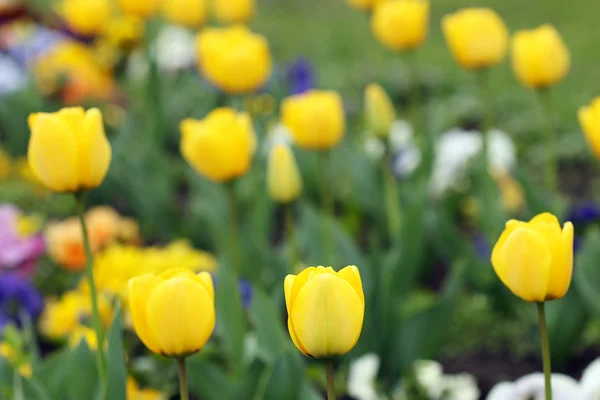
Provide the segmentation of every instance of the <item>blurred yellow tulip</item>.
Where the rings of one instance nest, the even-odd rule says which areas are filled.
[[[154,389],[150,388],[140,388],[137,383],[132,377],[128,377],[126,386],[127,400],[164,400],[167,398],[166,395]]]
[[[123,12],[127,14],[131,14],[146,18],[151,16],[157,12],[159,8],[161,1],[159,0],[119,0],[120,6]],[[171,1],[173,0],[166,0]]]
[[[0,180],[4,180],[7,179],[11,176],[13,168],[13,163],[12,159],[8,153],[2,148],[0,146]]]
[[[201,25],[205,22],[207,15],[205,0],[169,0],[162,3],[163,13],[166,19],[171,22],[193,28]]]
[[[255,13],[255,0],[213,0],[212,6],[215,19],[222,24],[235,24],[239,23],[241,24],[248,23]]]
[[[374,8],[385,0],[346,0],[346,1],[351,7],[361,11],[368,11]]]
[[[514,220],[508,221],[505,228],[493,250],[491,258],[494,270],[502,282],[517,296],[528,302],[541,302],[560,298],[565,295],[570,285],[573,266],[573,245],[574,229],[572,223],[567,222],[561,230],[559,222],[555,216],[549,213],[544,213],[534,217],[530,222],[522,222]]]
[[[270,198],[275,202],[283,204],[287,204],[293,202],[301,195],[302,189],[302,178],[292,151],[286,144],[278,144],[273,147],[269,155],[267,170],[267,190]]]
[[[570,68],[570,55],[568,49],[556,29],[552,26],[546,24],[532,30],[524,30],[516,32],[512,40],[511,55],[513,70],[518,81],[526,87],[535,88],[552,86],[560,82],[567,74]]]
[[[110,0],[62,0],[58,7],[59,14],[64,20],[67,26],[74,32],[85,36],[92,35],[96,35],[104,32],[110,19],[112,11],[112,4]]]
[[[226,93],[237,94],[252,92],[265,85],[271,73],[272,62],[268,44],[264,36],[252,33],[247,27],[241,26],[218,28],[205,28],[198,34],[196,42],[198,63],[199,69],[206,79]]]
[[[369,130],[377,136],[382,138],[386,138],[389,136],[390,128],[396,118],[396,113],[393,104],[382,87],[377,84],[370,84],[366,87],[364,103],[366,124]]]
[[[70,348],[77,348],[83,340],[87,345],[90,350],[97,350],[98,346],[96,331],[92,329],[82,325],[75,328],[71,333],[68,340],[68,344]]]
[[[256,140],[250,117],[247,113],[238,113],[230,108],[217,108],[210,113],[202,120],[185,119],[180,125],[181,135],[181,152],[186,161],[199,173],[209,179],[218,182],[228,181],[243,175],[249,170],[256,144]]]
[[[336,146],[341,140],[345,133],[345,118],[343,104],[341,97],[337,92],[312,90],[307,92],[289,97],[283,100],[281,106],[282,122],[290,131],[295,143],[302,148],[316,150],[325,150]]]
[[[101,112],[95,108],[85,111],[81,108],[65,108],[55,113],[35,113],[30,115],[28,121],[31,132],[28,150],[28,161],[33,172],[46,187],[56,192],[78,192],[83,190],[96,188],[102,183],[107,173],[111,159],[111,148],[104,131]]]
[[[135,331],[145,345],[154,353],[172,357],[181,357],[197,352],[203,348],[213,331],[215,323],[214,290],[211,276],[206,271],[197,275],[188,270],[182,269],[173,269],[156,276],[150,275],[134,278],[129,281],[129,307]]]
[[[504,22],[495,10],[487,8],[467,8],[442,17],[442,28],[446,42],[457,63],[465,69],[480,69],[499,64],[505,57],[508,45],[508,31]]]
[[[390,49],[396,51],[404,51],[416,48],[422,44],[427,36],[429,21],[429,0],[391,0],[389,1],[384,1],[375,7],[371,22],[371,28],[375,37],[381,44]]]
[[[16,353],[14,348],[10,344],[6,342],[0,342],[0,358],[6,359],[11,365],[17,369],[21,376],[28,378],[32,376],[32,371],[31,364],[26,361],[25,357],[21,357]]]
[[[357,266],[349,266],[336,273],[331,267],[308,267],[298,275],[287,275],[284,284],[285,297],[288,315],[288,327],[291,338],[298,349],[306,356],[320,358],[326,358],[347,353],[354,347],[360,336],[363,324],[365,304],[360,274]]]
[[[121,48],[128,49],[132,48],[140,41],[144,34],[145,30],[144,20],[138,16],[129,14],[121,14],[115,16],[109,21],[107,30],[105,34],[106,38],[111,45]]]
[[[578,118],[588,144],[596,157],[600,159],[600,97],[596,97],[589,106],[580,107],[578,114]]]

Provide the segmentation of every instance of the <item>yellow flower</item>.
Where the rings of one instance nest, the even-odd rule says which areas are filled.
[[[16,354],[15,350],[9,343],[5,342],[0,342],[0,357],[4,358],[12,365],[17,368],[19,373],[23,376],[28,378],[32,376],[32,371],[31,364],[23,360],[20,361],[16,359],[21,357]]]
[[[98,343],[96,334],[95,330],[82,325],[77,327],[73,330],[69,336],[68,343],[70,348],[77,348],[81,341],[86,341],[87,345],[90,350],[96,350],[98,347]]]
[[[508,31],[502,19],[493,9],[485,8],[467,8],[445,16],[442,21],[442,28],[447,43],[457,63],[465,69],[479,69],[495,65],[501,62],[506,55],[508,44]]]
[[[382,2],[386,0],[346,0],[347,3],[352,7],[359,10],[363,11],[367,11],[371,9],[376,7],[377,5],[382,3]]]
[[[301,195],[302,189],[302,179],[295,159],[292,150],[286,144],[279,144],[274,146],[269,155],[267,170],[267,190],[270,197],[274,202],[285,204],[295,201]]]
[[[589,146],[598,159],[600,156],[600,97],[596,97],[589,106],[580,107],[578,114],[578,118],[584,134]]]
[[[59,13],[64,20],[67,26],[73,31],[82,35],[97,35],[103,33],[106,28],[112,12],[111,0],[62,0],[58,9]]]
[[[537,216],[527,223],[514,220],[508,221],[504,230],[493,250],[491,259],[495,272],[503,283],[517,296],[526,301],[539,302],[561,298],[565,295],[571,282],[573,263],[573,238],[574,234],[573,225],[569,222],[565,223],[562,232],[557,217],[548,213],[544,213]]]
[[[221,28],[205,28],[198,35],[196,40],[197,58],[199,69],[206,79],[225,92],[232,94],[240,94],[254,91],[265,85],[271,73],[272,62],[268,44],[264,36],[252,33],[245,25]]]
[[[248,22],[253,17],[255,10],[255,0],[213,0],[212,7],[213,5],[213,13],[216,20],[223,24],[236,24],[238,23],[243,24]]]
[[[109,167],[111,159],[111,148],[104,131],[101,112],[94,108],[85,111],[81,108],[65,108],[55,113],[35,113],[30,115],[28,120],[31,133],[28,150],[28,160],[32,170],[44,185],[55,192],[77,192],[83,190],[96,188],[103,182]]]
[[[345,130],[345,117],[342,99],[338,93],[331,91],[312,90],[301,94],[292,96],[284,99],[281,105],[282,121],[290,131],[295,143],[302,148],[316,150],[325,150],[336,146],[344,136]]]
[[[157,12],[159,8],[160,4],[160,0],[119,0],[120,6],[123,12],[127,14],[131,14],[146,18],[151,16]]]
[[[162,2],[163,12],[166,19],[171,22],[191,27],[196,27],[202,25],[205,21],[207,16],[205,0],[170,0]]]
[[[524,30],[516,32],[512,40],[511,52],[512,66],[517,79],[523,85],[530,88],[548,87],[559,83],[567,74],[570,68],[570,57],[568,49],[556,29],[550,25],[543,25],[533,30]]]
[[[202,120],[185,119],[180,125],[181,135],[181,151],[184,158],[200,174],[216,182],[224,182],[244,175],[250,168],[256,140],[249,115],[245,113],[237,113],[231,108],[219,108],[211,112]]]
[[[370,131],[381,138],[385,138],[389,136],[390,128],[396,118],[396,113],[393,104],[382,87],[376,84],[369,84],[365,91],[365,112],[366,124]]]
[[[422,44],[426,38],[429,24],[429,0],[392,0],[390,1],[385,1],[375,7],[371,22],[371,28],[375,37],[381,44],[390,49],[396,51],[404,51],[416,48]]]
[[[150,388],[146,388],[140,389],[136,381],[132,377],[128,377],[126,386],[127,400],[165,400],[166,396],[162,393],[154,389]]]
[[[147,275],[132,279],[129,283],[129,307],[135,331],[145,345],[153,352],[164,356],[179,357],[194,353],[202,349],[212,333],[215,323],[214,291],[211,277],[206,271],[196,275],[188,270],[180,269],[172,269],[157,276]]]
[[[114,46],[127,49],[132,47],[139,42],[143,36],[145,31],[145,27],[143,19],[138,16],[129,14],[120,14],[110,19],[108,27],[105,33],[107,40]]]
[[[288,327],[291,338],[298,349],[306,356],[320,358],[326,358],[347,353],[354,347],[360,336],[363,323],[365,303],[359,269],[355,266],[349,266],[336,273],[331,267],[325,268],[321,266],[307,268],[298,275],[287,275],[284,284],[285,297],[288,315]]]
[[[525,196],[522,188],[518,181],[513,178],[508,172],[500,172],[494,171],[492,175],[500,191],[501,199],[503,207],[508,213],[515,213],[522,209],[525,204]]]
[[[0,146],[0,180],[4,180],[9,178],[11,176],[12,170],[12,160],[8,153],[3,149]]]

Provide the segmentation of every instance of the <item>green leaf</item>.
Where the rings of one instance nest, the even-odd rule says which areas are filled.
[[[237,274],[225,263],[220,263],[217,279],[215,292],[216,300],[215,300],[218,319],[219,331],[224,343],[225,351],[230,361],[233,362],[234,366],[239,368],[241,364],[243,355],[243,343],[244,337],[247,327],[241,297],[239,290]]]
[[[258,399],[271,400],[287,399],[285,400],[294,400],[299,399],[301,387],[305,382],[304,375],[304,366],[296,350],[291,348],[280,356],[273,365],[267,366],[265,376],[268,372],[268,382],[263,397],[254,397]]]
[[[20,377],[21,385],[20,383],[19,388],[23,391],[19,394],[15,393],[15,398],[19,398],[25,400],[51,400],[48,390],[42,385],[42,383],[34,378],[26,378]]]
[[[70,370],[72,366],[71,360],[73,356],[73,352],[68,349],[55,352],[48,357],[42,360],[41,364],[34,371],[34,376],[42,382],[48,388],[51,398],[56,399],[62,399],[67,398],[67,392],[68,382],[70,379]]]
[[[289,342],[288,336],[283,330],[283,324],[282,319],[272,299],[264,292],[257,287],[253,287],[252,298],[252,303],[249,312],[250,319],[255,329],[259,345],[261,349],[261,353],[266,355],[269,359],[263,361],[275,361]]]
[[[581,248],[577,254],[575,265],[577,266],[574,270],[574,283],[583,300],[590,311],[600,316],[600,268],[597,267],[600,263],[600,230],[594,227],[587,231]]]
[[[126,387],[127,373],[125,365],[125,357],[123,341],[122,316],[121,309],[119,306],[116,312],[115,311],[113,322],[108,334],[107,339],[108,347],[106,355],[107,359],[107,395],[109,399],[126,399]]]
[[[67,381],[67,390],[68,398],[72,400],[89,399],[95,399],[97,395],[98,391],[96,356],[89,348],[86,341],[82,340],[77,347],[71,354],[68,365],[69,371],[69,375]]]
[[[231,399],[233,392],[231,383],[222,369],[208,360],[202,358],[202,354],[199,353],[193,356],[188,357],[186,361],[188,377],[191,392],[199,398],[207,400],[226,400]]]

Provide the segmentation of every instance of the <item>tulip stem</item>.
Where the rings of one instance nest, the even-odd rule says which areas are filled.
[[[289,273],[294,274],[295,269],[297,262],[297,247],[295,231],[294,223],[293,208],[293,203],[292,203],[285,206],[285,224],[286,232],[289,254]]]
[[[325,150],[318,153],[319,161],[319,173],[321,176],[321,205],[322,209],[326,215],[326,217],[322,219],[322,228],[324,256],[325,261],[329,265],[333,264],[332,256],[333,246],[331,233],[328,224],[329,223],[328,218],[333,219],[335,214],[333,198],[331,192],[331,183],[329,177],[329,166],[330,164],[329,151]]]
[[[334,370],[333,361],[332,359],[328,359],[327,361],[326,359],[326,368],[327,390],[327,400],[334,400],[336,399],[334,379]]]
[[[390,240],[393,244],[398,239],[401,226],[401,213],[399,205],[397,183],[393,171],[391,152],[387,150],[382,167],[382,171],[384,180],[384,189],[386,210]]]
[[[101,394],[101,399],[106,399],[106,382],[106,362],[104,352],[104,338],[102,324],[98,307],[97,292],[93,272],[93,257],[87,228],[85,218],[85,204],[82,193],[75,195],[78,206],[78,213],[82,231],[86,261],[86,266],[85,270],[91,298],[92,308],[92,317],[98,345],[96,352],[97,363],[99,383]]]
[[[180,395],[180,400],[189,400],[186,366],[185,357],[177,358],[178,369],[179,371]]]
[[[240,250],[238,226],[237,206],[236,201],[234,181],[230,181],[226,186],[228,197],[230,213],[230,248],[231,256],[230,260],[233,271],[234,271],[238,277],[240,273]]]
[[[543,369],[545,380],[545,396],[546,400],[552,400],[551,375],[551,366],[549,345],[547,328],[544,305],[544,302],[538,302],[537,305],[541,341],[543,364]]]
[[[546,145],[545,176],[546,189],[552,193],[556,193],[558,190],[558,181],[557,177],[558,169],[558,162],[555,150],[555,131],[553,121],[552,102],[549,88],[542,88],[536,91],[538,96],[543,115],[545,136],[543,139]]]

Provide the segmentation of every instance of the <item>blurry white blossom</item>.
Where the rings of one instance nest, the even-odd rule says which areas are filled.
[[[513,382],[503,382],[495,386],[487,396],[487,400],[545,400],[545,386],[544,375],[541,373],[534,373],[522,377]],[[560,374],[552,374],[551,380],[552,382],[552,388],[553,400],[582,400],[579,386],[576,380],[568,376]]]
[[[27,84],[27,77],[25,72],[11,57],[1,54],[0,55],[0,97],[17,91]]]
[[[411,175],[419,165],[421,161],[421,153],[416,145],[412,144],[401,150],[396,153],[394,157],[393,166],[394,175],[400,178],[405,178]]]
[[[392,125],[390,129],[389,141],[389,145],[392,152],[395,152],[404,148],[414,143],[413,138],[413,129],[411,125],[407,121],[401,120],[396,120]]]
[[[375,386],[376,378],[380,364],[380,359],[376,354],[368,353],[355,360],[350,364],[347,388],[348,394],[358,400],[375,400],[379,399]]]
[[[584,371],[582,375],[580,382],[580,392],[581,400],[596,400],[600,399],[600,358],[598,358],[589,365]]]
[[[363,149],[368,158],[375,162],[381,160],[385,152],[385,146],[383,141],[379,138],[373,135],[368,135],[363,142]]]
[[[463,374],[451,375],[444,375],[442,381],[441,386],[443,390],[444,396],[443,395],[444,400],[479,400],[480,393],[475,379],[471,374],[461,373]]]
[[[427,360],[416,360],[413,365],[416,381],[425,391],[430,398],[435,399],[439,398],[441,395],[443,390],[442,386],[443,376],[443,368],[441,364],[435,361]]]
[[[175,25],[167,25],[161,29],[152,47],[153,55],[160,69],[169,72],[185,69],[194,65],[195,58],[194,37],[192,33],[185,28]]]

